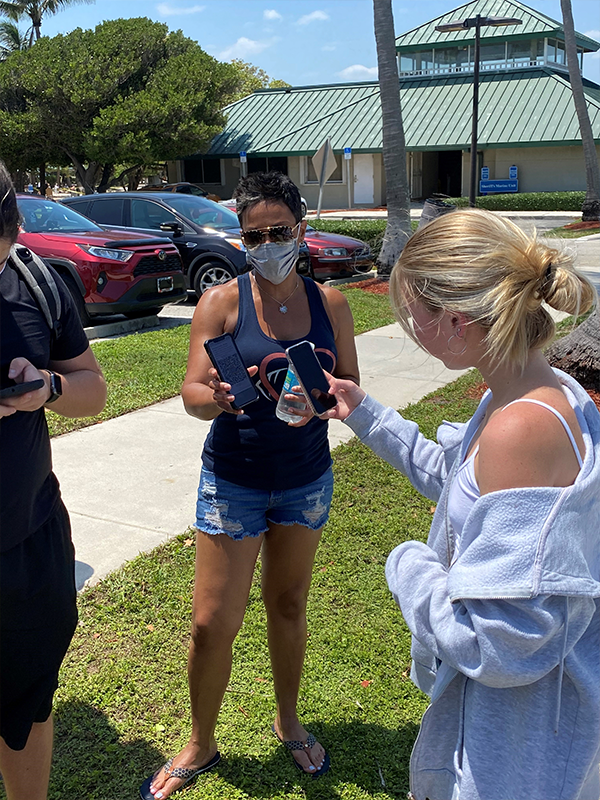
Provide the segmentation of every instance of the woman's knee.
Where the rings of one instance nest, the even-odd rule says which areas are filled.
[[[231,645],[240,629],[243,619],[243,614],[227,614],[222,611],[211,613],[205,610],[194,614],[192,619],[191,634],[192,641],[196,649],[211,649]]]
[[[304,619],[306,612],[308,589],[304,587],[288,588],[278,592],[271,592],[263,587],[263,599],[268,615],[272,616],[275,615],[281,618],[292,621]]]

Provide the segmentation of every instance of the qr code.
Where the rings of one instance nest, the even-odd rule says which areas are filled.
[[[245,377],[246,371],[245,369],[237,357],[233,355],[229,355],[221,361],[221,370],[223,379],[232,384],[242,381]]]

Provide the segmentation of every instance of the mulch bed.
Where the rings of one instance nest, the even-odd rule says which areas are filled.
[[[471,399],[480,400],[488,387],[484,381],[467,390],[466,395]],[[597,407],[600,412],[600,392],[590,389],[586,390]]]
[[[346,284],[350,288],[356,288],[375,294],[389,294],[389,282],[387,279],[374,277],[363,281]]]
[[[597,229],[600,233],[600,222],[596,221],[581,221],[579,222],[571,223],[563,226],[565,230],[580,230]]]

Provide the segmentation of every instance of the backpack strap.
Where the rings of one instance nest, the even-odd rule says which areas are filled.
[[[26,248],[15,245],[10,250],[10,261],[26,283],[39,306],[47,323],[55,338],[59,338],[62,328],[61,318],[62,312],[62,303],[55,278],[45,262],[38,256]]]

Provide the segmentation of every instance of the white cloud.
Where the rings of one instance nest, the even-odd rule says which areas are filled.
[[[198,13],[204,10],[205,6],[201,5],[197,5],[185,7],[173,6],[167,3],[159,3],[156,7],[158,15],[165,16],[188,15]]]
[[[586,31],[584,35],[590,38],[595,40],[600,41],[600,30],[596,29],[592,30]]]
[[[324,45],[321,49],[322,51],[327,52],[331,52],[336,50],[336,44],[331,43],[331,44]]]
[[[377,79],[378,75],[378,71],[377,67],[369,68],[359,64],[355,64],[346,68],[340,72],[336,73],[338,76],[348,80],[370,80]]]
[[[283,19],[282,15],[275,10],[265,9],[263,13],[264,19],[269,20],[281,20]]]
[[[237,58],[244,59],[251,56],[257,55],[272,45],[274,40],[268,42],[252,40],[245,37],[240,37],[235,43],[224,50],[219,55],[219,59],[225,61]]]
[[[303,26],[315,21],[324,21],[329,20],[329,16],[325,11],[317,10],[309,14],[305,15],[298,19],[297,24]]]

